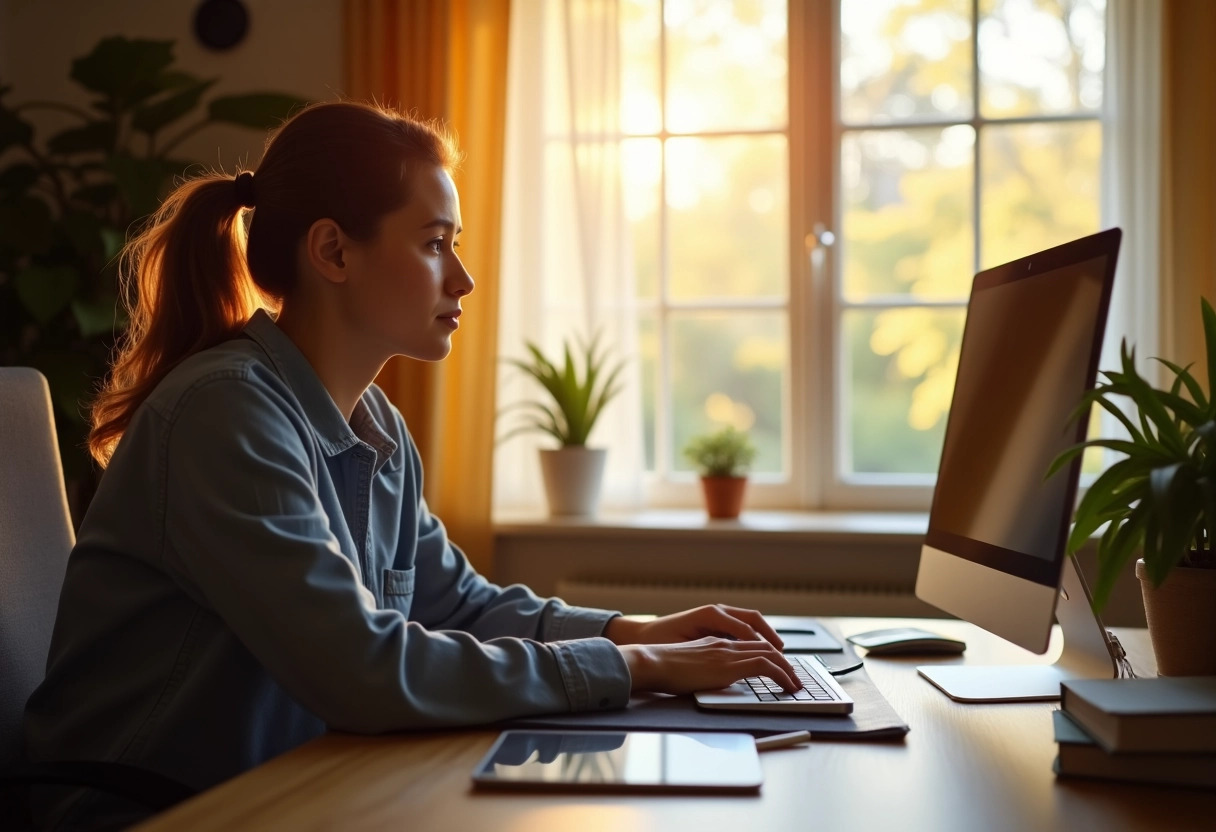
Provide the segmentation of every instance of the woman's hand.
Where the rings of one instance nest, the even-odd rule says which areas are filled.
[[[784,643],[758,611],[722,605],[709,605],[643,622],[617,617],[610,620],[602,634],[619,646],[630,644],[668,644],[695,640],[710,636],[718,636],[739,641],[767,641],[780,651]]]
[[[777,648],[767,641],[759,640],[744,641],[710,636],[695,640],[668,644],[632,644],[619,647],[632,676],[632,692],[646,691],[673,694],[685,694],[697,691],[719,689],[750,676],[766,676],[777,682],[789,693],[801,687],[790,664]]]
[[[790,692],[801,687],[790,664],[781,653],[783,642],[759,612],[725,605],[709,605],[643,622],[620,617],[610,620],[603,634],[619,646],[633,677],[632,690],[679,694],[722,688],[748,676],[768,676]]]

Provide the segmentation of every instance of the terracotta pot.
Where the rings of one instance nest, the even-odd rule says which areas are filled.
[[[606,456],[606,449],[588,448],[584,446],[566,446],[556,449],[543,449],[539,452],[543,479],[550,514],[556,516],[593,516],[597,510]]]
[[[703,476],[701,480],[707,511],[710,518],[721,519],[730,519],[737,518],[741,512],[747,480],[745,476]]]
[[[1136,562],[1136,575],[1140,579],[1150,637],[1161,676],[1199,676],[1216,675],[1216,569],[1177,566],[1173,569],[1160,587],[1153,587],[1142,558]]]

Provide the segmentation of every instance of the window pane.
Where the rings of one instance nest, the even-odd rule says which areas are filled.
[[[970,118],[972,113],[972,49],[971,0],[843,0],[841,7],[841,51],[840,74],[842,120],[847,124],[884,123],[930,118]]]
[[[941,445],[952,395],[964,319],[964,309],[901,308],[881,311],[854,309],[844,312],[843,335],[846,389],[842,398],[843,418],[839,419],[844,432],[842,474],[935,474],[940,461]]]
[[[1101,128],[1097,121],[1080,122],[995,126],[985,128],[981,139],[982,189],[982,225],[981,262],[984,267],[1000,264],[1099,230]]]
[[[940,129],[862,131],[845,135],[841,149],[843,214],[842,229],[842,286],[847,299],[861,299],[877,295],[906,294],[924,298],[966,299],[974,269],[974,239],[972,219],[974,152],[974,128],[958,125]]]
[[[1097,111],[1102,105],[1102,77],[1105,55],[1105,0],[1070,0],[1066,2],[1040,2],[1036,0],[982,0],[978,34],[981,78],[981,113],[990,118]]]
[[[621,145],[621,170],[624,181],[623,198],[627,221],[629,225],[636,293],[640,299],[654,299],[658,297],[660,255],[660,196],[662,177],[662,147],[659,138],[624,140]]]
[[[666,162],[672,297],[678,299],[764,296],[782,298],[787,294],[789,268],[788,167],[786,138],[782,135],[717,138],[678,138],[667,141]]]
[[[623,0],[620,6],[621,90],[620,115],[621,127],[627,133],[658,133],[661,129],[660,68],[660,32],[661,28],[659,0]]]
[[[666,0],[664,7],[668,64],[667,79],[667,129],[678,133],[720,129],[763,128],[783,129],[787,122],[787,16],[785,0]]]
[[[643,425],[644,461],[645,471],[656,471],[657,402],[660,380],[658,376],[660,349],[656,316],[652,311],[641,311],[638,316],[638,343],[640,355]]]
[[[669,323],[671,354],[671,385],[673,404],[673,470],[693,471],[681,452],[692,436],[730,424],[749,433],[758,450],[752,472],[783,472],[787,349],[787,319],[784,313],[674,313]]]

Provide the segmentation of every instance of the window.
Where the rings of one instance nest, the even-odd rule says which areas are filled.
[[[631,360],[631,388],[593,438],[611,448],[608,493],[645,505],[699,505],[694,476],[679,450],[695,434],[727,423],[749,431],[759,448],[748,499],[755,507],[927,507],[941,444],[971,276],[976,270],[1098,230],[1105,0],[589,0],[538,3],[514,15],[505,237],[504,271],[502,353],[518,355],[524,334],[553,348],[566,336],[607,328]],[[540,490],[515,484],[534,465],[514,439],[499,452],[495,503]],[[506,405],[531,393],[505,371],[500,388]]]

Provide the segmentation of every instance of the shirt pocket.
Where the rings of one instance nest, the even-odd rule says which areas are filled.
[[[384,604],[386,609],[395,610],[401,613],[408,618],[411,607],[415,586],[415,567],[403,570],[385,569],[383,574],[384,590]]]

